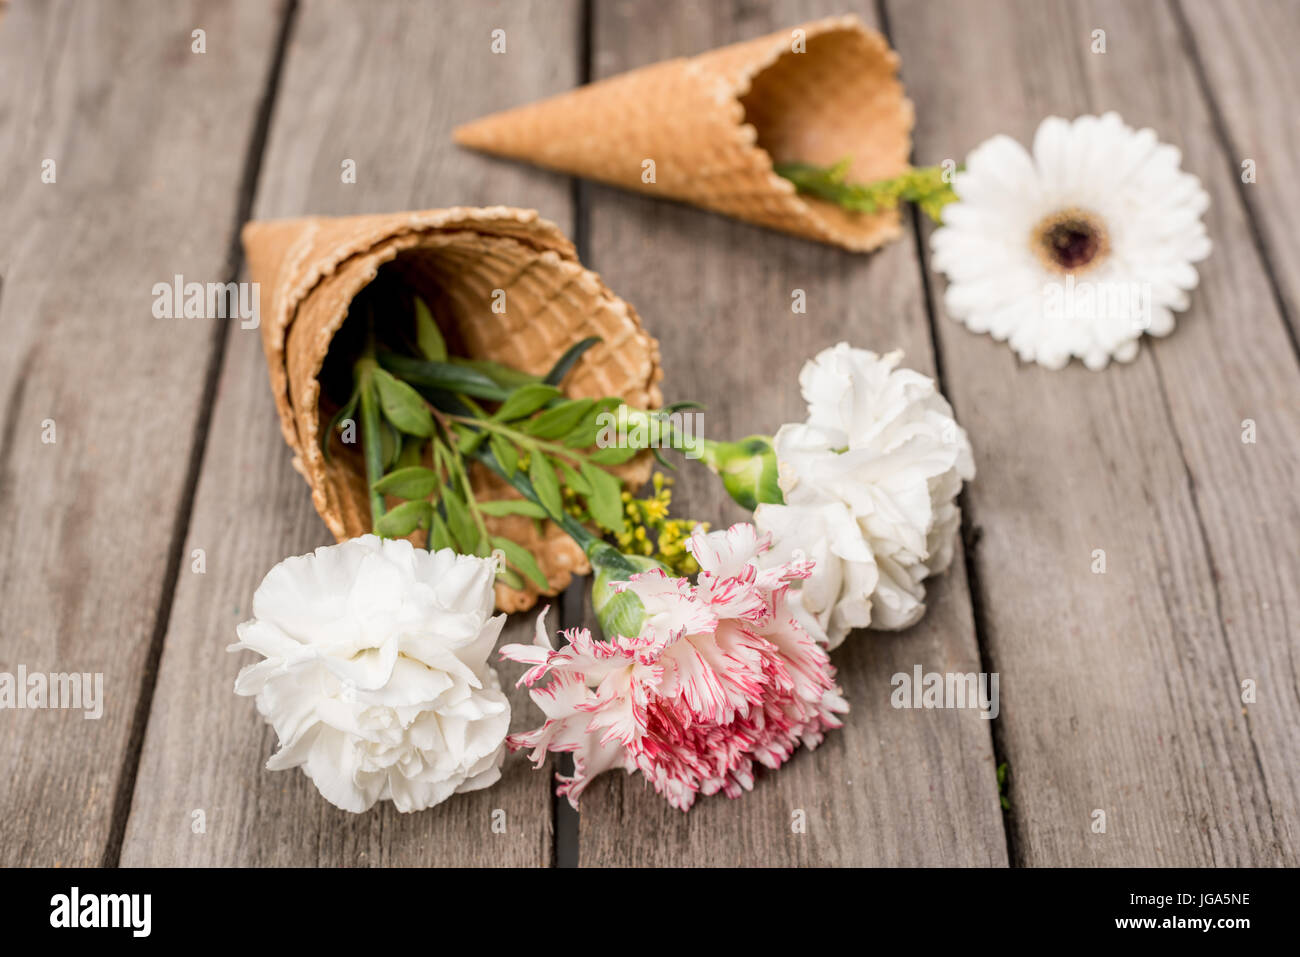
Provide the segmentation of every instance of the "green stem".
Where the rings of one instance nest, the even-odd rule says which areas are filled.
[[[646,557],[626,555],[563,510],[557,514],[546,508],[526,475],[518,470],[508,474],[486,443],[480,443],[469,455],[500,476],[527,500],[541,507],[552,521],[581,547],[591,564],[595,577],[592,594],[593,608],[606,635],[639,635],[645,608],[634,593],[614,590],[612,584],[653,568],[669,571],[662,563]],[[585,455],[556,442],[536,438],[488,418],[473,401],[462,395],[455,397],[463,411],[450,412],[431,402],[431,410],[440,433],[434,440],[434,470],[440,474],[446,467],[449,483],[454,476],[465,492],[465,498],[482,535],[486,538],[486,525],[472,492],[459,441],[453,425],[461,425],[501,435],[517,447],[539,455],[543,450],[580,466],[588,460]]]
[[[722,479],[724,486],[733,499],[751,512],[761,503],[783,504],[783,496],[779,487],[777,462],[771,438],[757,434],[735,441],[718,441],[702,437],[681,435],[673,427],[671,419],[665,416],[658,419],[659,437],[667,437],[670,447],[700,461]],[[628,410],[627,424],[649,428],[650,419],[657,414],[638,410]]]
[[[450,427],[451,420],[457,417],[442,412],[435,407],[431,407],[431,411],[442,434],[442,439],[435,439],[435,449],[440,453],[439,458],[445,457],[449,481],[454,473],[460,480],[466,501],[482,538],[487,540],[488,536],[485,520],[480,510],[464,465],[464,457],[460,449],[456,434]]]
[[[567,513],[555,514],[546,510],[551,519],[583,549],[593,568],[592,605],[603,632],[608,638],[618,635],[635,636],[640,633],[645,613],[641,600],[631,591],[615,591],[611,586],[613,582],[627,580],[633,575],[654,568],[669,572],[663,564],[653,559],[625,554],[592,532]],[[519,471],[508,475],[489,448],[480,446],[473,454],[477,459],[504,479],[524,497],[545,509],[529,480]]]
[[[489,448],[481,447],[474,452],[474,457],[505,480],[525,498],[545,509],[528,479],[518,471],[508,475]],[[556,514],[546,510],[551,520],[574,539],[590,558],[594,550],[600,545],[613,548],[567,513]]]
[[[451,415],[449,419],[462,424],[500,434],[509,439],[512,443],[529,451],[544,450],[552,455],[565,458],[579,466],[586,461],[586,456],[564,445],[530,436],[501,423],[475,417]]]
[[[361,437],[371,508],[371,524],[372,530],[386,511],[384,495],[374,490],[374,486],[384,475],[383,450],[378,392],[373,380],[373,369],[377,366],[373,356],[364,355],[354,366],[354,375],[360,386],[360,421]]]
[[[688,436],[680,434],[674,427],[672,418],[661,411],[648,411],[626,407],[625,420],[629,426],[645,428],[650,448],[662,447],[662,440],[667,438],[669,447],[691,458],[699,458],[701,454],[700,450],[705,440],[700,436]]]
[[[464,466],[464,460],[458,449],[454,449],[451,455],[451,462],[463,488],[466,501],[481,536],[485,540],[489,537],[487,531],[486,524],[478,505],[466,470]]]
[[[655,568],[670,572],[663,564],[651,558],[627,555],[592,533],[567,513],[559,516],[549,513],[553,521],[579,544],[590,561],[594,574],[591,596],[593,610],[606,637],[621,635],[636,637],[640,632],[645,612],[641,600],[631,591],[615,591],[611,586],[614,582],[627,580],[633,575]],[[526,477],[519,472],[508,476],[488,449],[480,449],[475,454],[478,459],[507,481],[526,498],[538,505],[542,504]]]

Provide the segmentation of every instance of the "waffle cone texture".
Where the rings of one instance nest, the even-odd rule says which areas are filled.
[[[586,352],[564,381],[564,390],[573,397],[620,396],[634,407],[655,408],[661,404],[658,342],[643,329],[636,311],[607,288],[598,275],[579,264],[573,246],[555,226],[530,209],[458,208],[339,218],[322,217],[248,223],[242,236],[252,280],[260,284],[262,341],[283,435],[294,453],[293,465],[310,484],[314,506],[338,541],[368,533],[372,527],[361,451],[332,436],[329,461],[320,450],[320,437],[337,407],[322,391],[320,378],[331,344],[344,323],[352,300],[379,276],[381,270],[425,298],[457,354],[497,361],[530,373],[544,374],[571,344],[591,335],[603,340]],[[572,576],[589,571],[585,555],[569,537],[548,521],[540,533],[532,518],[487,517],[490,533],[511,538],[534,553],[553,595],[567,586]],[[470,476],[477,497],[486,499],[519,497],[506,483],[479,466]],[[531,583],[521,592],[497,583],[497,605],[503,611],[524,611],[536,603],[538,591]],[[648,475],[650,463],[641,455],[618,471],[626,482],[639,485]],[[491,310],[495,290],[505,290],[505,313]]]
[[[801,162],[827,166],[851,156],[850,181],[869,182],[892,177],[907,169],[914,112],[898,77],[899,60],[882,36],[851,16],[825,19],[688,58],[673,59],[638,69],[526,106],[488,116],[456,129],[455,140],[464,146],[698,206],[756,224],[856,251],[868,251],[901,234],[899,214],[895,209],[870,215],[846,211],[838,205],[798,193],[790,182],[774,173],[773,163]],[[646,182],[649,160],[654,162],[654,182]]]

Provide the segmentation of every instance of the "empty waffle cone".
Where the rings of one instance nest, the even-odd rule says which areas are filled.
[[[827,166],[851,156],[850,181],[870,182],[895,176],[907,169],[914,113],[897,76],[899,59],[883,38],[851,16],[821,20],[689,58],[669,60],[623,74],[535,103],[482,118],[455,130],[455,140],[464,146],[696,205],[750,222],[858,251],[868,251],[901,234],[897,209],[864,215],[797,192],[791,183],[773,171],[773,163],[801,162]]]
[[[642,328],[637,312],[579,263],[570,241],[532,209],[461,208],[339,218],[316,218],[248,223],[242,234],[250,271],[261,292],[261,334],[282,431],[294,454],[294,466],[310,483],[315,508],[339,541],[371,531],[369,502],[360,451],[332,435],[329,460],[320,451],[320,436],[339,405],[322,387],[322,371],[354,298],[370,285],[420,294],[430,306],[453,352],[473,358],[491,359],[534,374],[544,374],[573,343],[593,335],[603,340],[585,353],[566,378],[563,388],[574,397],[620,396],[634,407],[653,408],[661,404],[658,342]],[[514,516],[487,519],[490,532],[511,538],[533,552],[553,594],[589,568],[585,556],[573,540],[549,522],[541,535],[532,519]],[[476,496],[486,499],[517,497],[514,491],[484,468],[470,473]],[[526,610],[536,602],[538,591],[531,583],[521,592],[497,583],[497,605],[504,611]],[[645,481],[650,465],[642,455],[619,471],[629,484]],[[491,308],[504,291],[505,313]],[[346,369],[354,356],[341,356]]]

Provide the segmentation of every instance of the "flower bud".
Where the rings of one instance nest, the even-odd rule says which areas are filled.
[[[778,463],[771,439],[761,435],[753,435],[733,442],[721,442],[704,439],[698,441],[702,461],[721,478],[726,490],[736,502],[751,512],[761,503],[782,504],[784,500],[778,481]]]
[[[592,604],[603,634],[608,638],[619,636],[634,637],[640,634],[645,612],[641,600],[631,591],[614,589],[616,583],[626,581],[633,575],[653,569],[668,570],[661,562],[649,557],[624,554],[605,542],[594,543],[588,553],[593,569]]]

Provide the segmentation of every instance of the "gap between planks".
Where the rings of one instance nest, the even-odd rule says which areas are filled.
[[[553,780],[548,787],[552,818],[552,847],[551,866],[557,868],[575,868],[581,865],[579,810],[557,795]],[[572,177],[573,241],[578,258],[585,265],[590,264],[590,183],[579,177]],[[581,0],[577,27],[578,37],[577,47],[578,87],[590,83],[592,78],[593,0]],[[560,599],[559,618],[561,628],[582,626],[584,594],[591,581],[591,575],[574,579]],[[572,774],[574,758],[569,754],[556,754],[554,773]]]
[[[126,832],[161,660],[199,481],[207,448],[217,389],[227,349],[227,327],[217,323],[212,332],[213,341],[196,418],[193,443],[169,543],[159,607],[151,635],[115,795],[101,867],[118,867]],[[297,0],[284,0],[270,69],[242,169],[236,209],[227,256],[224,281],[237,283],[243,262],[240,234],[244,224],[249,220],[270,126],[270,121],[297,8]]]
[[[1178,380],[1168,380],[1160,375],[1162,364],[1175,370],[1175,377],[1180,363],[1188,365],[1188,347],[1196,345],[1197,335],[1204,339],[1213,325],[1205,325],[1210,316],[1203,315],[1207,311],[1213,311],[1215,295],[1222,293],[1222,288],[1231,272],[1232,267],[1249,268],[1249,253],[1244,251],[1234,256],[1230,247],[1220,246],[1209,263],[1203,265],[1203,289],[1199,290],[1200,301],[1199,316],[1192,313],[1193,319],[1200,320],[1194,328],[1189,328],[1180,338],[1168,343],[1149,343],[1144,349],[1152,360],[1151,384],[1154,402],[1164,404],[1157,410],[1158,415],[1148,416],[1148,426],[1154,426],[1158,432],[1175,432],[1175,438],[1181,439],[1176,450],[1172,442],[1166,451],[1168,467],[1178,472],[1186,489],[1183,493],[1175,494],[1169,499],[1173,513],[1164,523],[1154,524],[1150,531],[1165,533],[1164,545],[1169,545],[1168,539],[1171,533],[1176,539],[1179,533],[1178,520],[1184,518],[1190,519],[1183,544],[1187,551],[1182,558],[1168,560],[1161,548],[1162,542],[1158,540],[1152,544],[1147,543],[1147,554],[1139,553],[1138,558],[1145,561],[1154,571],[1141,570],[1142,574],[1150,577],[1157,573],[1161,576],[1160,584],[1165,585],[1165,576],[1175,576],[1168,594],[1163,587],[1152,594],[1153,598],[1160,597],[1165,598],[1166,606],[1163,617],[1156,609],[1157,624],[1166,624],[1165,632],[1155,633],[1140,645],[1153,658],[1149,665],[1155,675],[1171,662],[1195,662],[1195,654],[1188,654],[1188,650],[1194,651],[1200,650],[1209,655],[1210,664],[1218,664],[1222,674],[1235,675],[1234,655],[1243,649],[1238,648],[1249,631],[1244,631],[1242,623],[1235,623],[1230,635],[1222,612],[1209,611],[1210,628],[1206,629],[1188,619],[1200,606],[1194,601],[1186,602],[1186,609],[1171,609],[1166,605],[1170,597],[1187,599],[1196,591],[1180,594],[1180,590],[1189,588],[1195,589],[1199,578],[1203,580],[1205,585],[1223,585],[1225,597],[1218,599],[1219,603],[1230,603],[1232,613],[1240,615],[1245,609],[1254,614],[1266,614],[1269,609],[1268,602],[1261,606],[1262,611],[1257,612],[1251,602],[1257,593],[1248,581],[1234,580],[1233,572],[1243,574],[1242,562],[1248,566],[1260,558],[1262,546],[1264,555],[1278,555],[1277,549],[1254,541],[1244,554],[1237,554],[1230,538],[1226,538],[1224,515],[1226,510],[1219,501],[1217,510],[1213,493],[1203,500],[1193,478],[1193,468],[1201,468],[1209,472],[1210,480],[1239,479],[1237,475],[1227,476],[1223,472],[1223,463],[1208,455],[1214,446],[1198,445],[1193,432],[1190,445],[1184,446],[1182,439],[1187,438],[1179,429],[1186,429],[1191,406],[1191,414],[1195,415],[1195,398],[1186,392],[1171,388]],[[1179,744],[1168,753],[1172,765],[1162,765],[1166,771],[1173,770],[1179,784],[1183,785],[1182,798],[1171,798],[1165,793],[1165,810],[1188,811],[1188,815],[1176,819],[1152,817],[1152,813],[1161,809],[1160,795],[1153,793],[1129,806],[1138,808],[1139,812],[1144,818],[1142,823],[1152,828],[1152,832],[1159,830],[1157,837],[1164,836],[1166,840],[1173,836],[1182,837],[1184,842],[1190,836],[1194,841],[1197,835],[1205,835],[1200,852],[1217,863],[1222,852],[1245,854],[1258,853],[1285,854],[1284,844],[1280,843],[1281,835],[1275,830],[1273,840],[1269,841],[1268,826],[1275,828],[1282,827],[1286,818],[1286,810],[1281,819],[1274,812],[1274,794],[1270,794],[1270,782],[1261,765],[1260,754],[1251,722],[1245,722],[1244,732],[1255,752],[1255,761],[1249,765],[1250,758],[1243,754],[1243,761],[1239,763],[1232,761],[1231,750],[1218,735],[1231,732],[1234,716],[1226,705],[1221,705],[1223,711],[1205,719],[1206,724],[1191,724],[1191,744],[1184,744],[1183,731],[1187,731],[1188,726],[1175,726],[1179,734]],[[1039,114],[1044,101],[1053,108],[1047,112],[1062,112],[1062,106],[1068,116],[1077,113],[1096,112],[1097,99],[1111,100],[1120,105],[1129,104],[1127,108],[1151,111],[1153,105],[1161,105],[1160,94],[1164,94],[1166,99],[1175,98],[1181,78],[1173,60],[1156,61],[1157,72],[1154,77],[1158,83],[1158,93],[1146,96],[1136,95],[1130,99],[1118,94],[1112,73],[1112,86],[1107,87],[1090,74],[1084,74],[1087,91],[1081,101],[1077,90],[1072,95],[1060,81],[1043,91],[1029,90],[1026,103],[1039,103]],[[1070,844],[1079,839],[1060,828],[1043,822],[1027,819],[1023,824],[1024,829],[1017,834],[1027,840],[1022,852],[1022,863],[1024,857],[1038,858],[1043,854],[1058,854],[1063,849],[1070,850]],[[1027,8],[1003,6],[989,10],[987,17],[988,28],[998,33],[1005,30],[1014,19],[1031,21],[1022,34],[1031,40],[1041,40],[1041,35],[1036,35],[1031,31],[1042,30],[1048,17],[1024,17]],[[1218,393],[1211,393],[1220,399],[1241,398],[1249,397],[1253,400],[1261,400],[1257,395],[1249,395],[1249,388],[1244,386],[1237,390],[1229,385],[1237,379],[1232,374],[1232,360],[1242,361],[1244,357],[1244,346],[1239,344],[1217,369],[1213,367],[1209,371],[1221,373],[1222,381],[1210,383],[1210,389],[1217,385]],[[1229,144],[1210,133],[1200,144],[1199,164],[1193,164],[1192,168],[1209,178],[1205,185],[1214,193],[1214,182],[1219,178],[1212,171],[1220,169],[1218,151],[1230,149]],[[1218,793],[1223,790],[1210,782],[1204,774],[1196,775],[1195,767],[1205,768],[1204,757],[1200,750],[1213,750],[1220,761],[1226,764],[1232,773],[1232,780],[1224,787],[1232,793]],[[1023,636],[1014,638],[1015,625],[1027,623],[1023,615],[1019,616],[1012,609],[1000,617],[999,632],[991,632],[1000,650],[1004,650],[1009,645],[1014,654],[1016,640],[1023,644]],[[1234,191],[1239,200],[1230,200],[1223,196],[1219,199],[1219,215],[1213,228],[1221,231],[1216,238],[1216,244],[1221,243],[1229,234],[1234,218],[1239,212],[1231,205],[1243,199],[1238,185]],[[961,334],[952,332],[952,326],[945,324],[944,337],[948,338],[949,347],[960,340],[962,344],[963,357],[969,365],[976,355],[984,356],[993,355],[988,347],[972,338],[968,349],[966,338],[958,339]],[[1265,372],[1272,372],[1280,384],[1289,384],[1293,382],[1290,350],[1279,341],[1282,350],[1273,361],[1273,369],[1265,368]],[[943,20],[942,14],[933,13],[933,8],[929,8],[933,16],[929,18],[923,15],[916,18],[920,23],[913,23],[911,53],[917,57],[918,48],[923,49],[925,44],[920,40],[926,30],[933,31],[937,21]],[[1019,757],[1044,758],[1043,754],[1035,752],[1035,736],[1040,732],[1029,731],[1021,725],[1018,730],[1014,723],[1009,726],[1022,753]],[[1131,28],[1136,24],[1129,22],[1118,12],[1136,9],[1105,6],[1098,8],[1088,7],[1090,14],[1079,14],[1083,17],[1092,17],[1082,22],[1098,22],[1109,13],[1110,18],[1124,22],[1130,29],[1126,35],[1131,37],[1135,35]],[[1164,710],[1156,709],[1147,717],[1155,720],[1168,719],[1188,719],[1186,714],[1179,715],[1175,703],[1182,695],[1183,689],[1166,688],[1171,701]],[[1112,373],[1112,385],[1136,390],[1133,397],[1140,397],[1141,379],[1140,368],[1123,375],[1120,371]],[[1183,61],[1182,67],[1190,75],[1192,91],[1186,103],[1194,103],[1207,110],[1212,104],[1206,103],[1205,92],[1192,71],[1190,62]],[[1261,823],[1251,816],[1249,808],[1252,798],[1252,783],[1268,805],[1269,822]],[[1154,780],[1146,775],[1147,768],[1132,764],[1123,770],[1128,770],[1128,784],[1136,784],[1140,788]],[[1264,320],[1264,324],[1256,329],[1256,339],[1261,346],[1277,335],[1272,322],[1287,320],[1280,312],[1278,320]],[[974,404],[978,396],[971,393],[973,372],[968,367],[965,374],[958,374],[959,392]],[[1080,410],[1077,417],[1066,416],[1066,429],[1072,424],[1096,426],[1096,414]],[[1151,13],[1155,20],[1143,20],[1139,17],[1136,23],[1157,32],[1152,38],[1157,40],[1160,29],[1160,8],[1142,8]],[[1181,121],[1184,129],[1192,129],[1197,119],[1195,107],[1181,109],[1174,121]],[[1244,222],[1243,235],[1245,242],[1239,247],[1258,252],[1257,248],[1248,237],[1248,230],[1253,227],[1248,207],[1240,219]],[[1060,797],[1054,798],[1056,807],[1048,794],[1037,793],[1035,804],[1050,810],[1057,810],[1064,806]],[[1116,619],[1125,619],[1122,624],[1134,625],[1148,631],[1149,624],[1142,621],[1140,615],[1127,615],[1120,613]],[[993,68],[993,88],[997,86],[997,72],[1002,72],[1001,80],[1007,92],[1013,90],[1004,65]],[[1152,849],[1154,853],[1177,854],[1189,852],[1181,846],[1162,845],[1158,842]],[[1247,467],[1247,474],[1243,477],[1245,486],[1252,485],[1252,480],[1268,483],[1268,476],[1261,472],[1252,472],[1251,467]],[[1251,649],[1247,644],[1246,649],[1260,651],[1256,656],[1258,661],[1247,662],[1259,667],[1268,667],[1270,660],[1268,650]],[[1269,766],[1274,775],[1284,781],[1288,776],[1278,769],[1284,767],[1270,758]],[[1140,468],[1154,469],[1158,472],[1164,463],[1158,455],[1150,463],[1140,463]],[[1002,127],[994,123],[986,132],[978,135],[966,147],[972,146],[985,136]],[[1212,804],[1214,797],[1236,798],[1228,806],[1222,807]],[[1153,481],[1174,481],[1172,472],[1153,475]],[[1228,553],[1221,556],[1226,562],[1217,562],[1211,544]],[[1235,840],[1235,827],[1244,827],[1247,840]],[[981,507],[997,508],[998,501],[996,493]],[[1157,745],[1148,744],[1145,751],[1145,757],[1150,758],[1158,753],[1153,750]],[[1242,817],[1233,817],[1232,808],[1244,805]],[[1024,373],[1031,382],[1042,376],[1031,370]],[[1246,519],[1245,515],[1229,510],[1230,519]],[[1063,771],[1063,766],[1047,762],[1048,770]],[[1269,581],[1264,588],[1266,595],[1269,588],[1278,588],[1278,581]],[[1220,569],[1227,570],[1227,577],[1221,581],[1215,577]],[[1187,509],[1182,516],[1177,515],[1180,498]],[[1185,644],[1197,641],[1206,642],[1198,649],[1193,644],[1190,650]],[[1275,299],[1275,289],[1261,297],[1266,300]],[[1095,502],[1106,506],[1106,495],[1099,495]],[[1242,774],[1246,767],[1252,767],[1252,771],[1236,781],[1236,775]],[[1008,541],[1002,540],[1002,557],[1006,557]],[[1265,277],[1261,277],[1260,287],[1263,294],[1268,281]],[[1152,840],[1149,835],[1135,835],[1137,841]],[[1282,506],[1284,502],[1266,497],[1275,506]],[[931,307],[936,313],[940,311],[938,303],[932,300]],[[1203,481],[1200,491],[1214,487]],[[1260,263],[1260,272],[1265,272],[1266,268],[1261,256]],[[1270,463],[1263,463],[1257,467],[1261,469],[1270,468]],[[1143,749],[1137,748],[1135,753],[1143,758]],[[1104,455],[1109,447],[1103,444],[1100,450]],[[1123,723],[1119,722],[1111,727],[1123,729]],[[1264,711],[1264,722],[1268,722],[1269,711]],[[1213,723],[1213,718],[1222,718],[1222,724]],[[1110,442],[1112,446],[1122,441],[1122,437]],[[1197,811],[1199,817],[1193,819],[1190,811]],[[1001,13],[1005,18],[1005,22],[997,23]],[[1165,21],[1177,31],[1179,25]],[[1161,740],[1158,745],[1164,749],[1167,743]],[[1117,56],[1123,56],[1123,49],[1117,49]],[[1125,779],[1118,775],[1119,784],[1125,783]],[[1034,8],[1035,15],[1045,8]],[[1006,626],[1009,622],[1013,626],[1008,633]],[[1027,818],[1035,817],[1031,808]],[[1052,15],[1060,18],[1060,9]],[[960,17],[954,17],[959,29]],[[970,30],[971,23],[967,21],[965,29]],[[1071,104],[1076,107],[1073,112],[1068,111]],[[1268,727],[1265,727],[1265,739],[1268,739]],[[1095,437],[1093,441],[1101,444],[1101,439]],[[976,521],[988,515],[977,515]],[[966,412],[979,412],[970,407]],[[1162,654],[1165,658],[1165,662],[1158,661]],[[1158,584],[1153,580],[1142,584]],[[917,12],[917,8],[909,8],[910,12]],[[952,363],[959,369],[962,363]],[[1079,20],[1072,25],[1079,28]],[[1112,780],[1112,776],[1107,775],[1105,780]],[[949,81],[948,91],[953,92]],[[1214,646],[1218,646],[1219,651],[1213,651]],[[1045,673],[1040,668],[1039,677]],[[1257,831],[1262,831],[1262,837],[1257,835]],[[1164,67],[1164,74],[1157,71]],[[920,59],[924,67],[924,55]],[[1004,580],[1002,592],[1006,592]],[[1277,622],[1277,613],[1272,617]],[[1068,445],[1062,445],[1062,449],[1067,449]],[[1170,731],[1166,723],[1165,732]],[[1282,592],[1287,589],[1282,584]],[[1286,801],[1286,793],[1281,799]],[[1190,851],[1195,855],[1195,847]],[[1178,46],[1176,39],[1173,47]],[[1058,26],[1056,22],[1049,26]],[[1008,534],[1014,534],[1013,528]],[[1284,619],[1278,623],[1284,625]],[[1162,758],[1165,752],[1159,752]],[[1191,793],[1186,790],[1191,786]],[[1143,801],[1148,802],[1144,808]],[[1014,119],[1014,108],[1011,113]],[[1105,78],[1106,73],[1099,76]],[[1279,757],[1274,753],[1273,758]]]
[[[976,553],[980,535],[979,526],[972,523],[972,512],[968,488],[964,485],[959,495],[961,550],[965,566],[973,629],[982,674],[997,673],[987,631],[988,625]],[[962,417],[956,403],[951,400],[941,339],[937,327],[937,314],[934,304],[934,291],[930,280],[928,253],[921,224],[921,212],[914,205],[909,211],[908,222],[915,247],[915,257],[937,381],[940,391],[951,403],[955,417],[960,421]],[[1010,809],[1002,808],[1002,819],[1008,866],[1015,867],[1021,864]],[[995,769],[1006,764],[1007,749],[1002,730],[1003,725],[993,721],[990,730]],[[877,22],[891,49],[896,48],[886,0],[875,0]],[[1008,782],[1006,793],[1009,800],[1011,786]],[[914,153],[908,159],[915,166]]]

